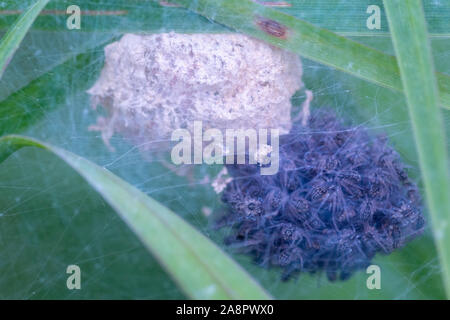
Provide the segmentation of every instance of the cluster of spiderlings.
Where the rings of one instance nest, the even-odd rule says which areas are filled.
[[[346,279],[358,269],[366,268],[377,252],[388,254],[422,232],[425,222],[421,213],[419,195],[416,185],[410,181],[397,153],[387,145],[385,137],[371,138],[363,127],[347,128],[341,124],[333,113],[321,111],[313,113],[306,128],[295,124],[289,134],[280,137],[280,167],[277,175],[263,176],[256,165],[229,165],[228,169],[233,178],[224,191],[222,199],[227,205],[226,213],[217,221],[217,227],[230,226],[230,235],[225,239],[226,244],[254,257],[255,262],[267,267],[276,266],[283,268],[283,280],[303,272],[325,272],[329,280]]]

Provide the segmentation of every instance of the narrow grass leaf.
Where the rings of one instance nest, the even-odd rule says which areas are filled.
[[[36,79],[32,81],[24,87],[16,91],[3,101],[0,101],[0,135],[21,133],[25,131],[35,124],[49,113],[63,106],[67,107],[66,100],[73,90],[75,84],[80,92],[87,90],[92,84],[92,74],[99,74],[102,64],[98,62],[103,60],[103,52],[102,47],[87,49],[85,53],[73,56],[66,56],[67,61],[61,60],[61,64],[57,65]],[[89,72],[80,71],[89,66]]]
[[[267,299],[271,298],[257,282],[219,248],[203,235],[170,210],[107,170],[77,155],[50,145],[24,136],[11,135],[0,138],[0,162],[4,160],[14,152],[24,147],[36,147],[44,149],[54,154],[79,173],[105,200],[119,215],[153,254],[189,298],[200,299]]]
[[[262,5],[250,0],[170,0],[171,3],[175,3],[217,22],[249,35],[296,53],[306,58],[332,67],[357,77],[397,91],[403,90],[399,71],[395,57],[383,53],[341,36],[328,30],[315,26],[310,23],[274,9]],[[450,87],[450,76],[440,74],[439,79],[441,89],[446,90]],[[450,108],[450,92],[446,91],[441,94],[441,103],[446,108]]]
[[[438,107],[438,89],[427,32],[425,19],[421,0],[385,0],[384,3],[401,74],[404,89],[409,109],[425,190],[426,198],[432,222],[435,241],[441,264],[444,284],[449,299],[450,297],[450,178],[444,128],[441,111]]]
[[[38,0],[25,11],[23,12],[1,40],[0,45],[0,78],[1,78],[5,70],[26,34],[29,29],[40,12],[45,7],[49,0]]]
[[[150,32],[160,32],[164,30],[171,30],[179,32],[223,32],[228,29],[223,26],[213,23],[204,18],[161,0],[150,1],[134,0],[111,0],[105,1],[79,0],[75,3],[71,0],[61,0],[57,1],[51,1],[32,26],[32,30],[67,31],[66,22],[67,18],[66,9],[73,4],[77,5],[83,10],[81,32]],[[381,0],[325,0],[317,1],[289,0],[287,1],[258,1],[262,4],[290,15],[307,21],[317,26],[346,36],[369,37],[389,37],[387,25]],[[450,37],[448,25],[448,13],[450,9],[450,2],[431,0],[425,0],[424,4],[427,20],[430,26],[429,31],[431,37],[444,38]],[[31,0],[24,0],[8,3],[0,9],[0,31],[8,28],[21,11],[21,9]],[[368,28],[367,21],[373,21],[374,5],[380,9],[380,24],[375,28]]]

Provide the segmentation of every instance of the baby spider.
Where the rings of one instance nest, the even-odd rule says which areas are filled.
[[[292,160],[287,159],[282,162],[282,168],[279,173],[280,183],[281,185],[285,187],[288,192],[291,192],[301,187],[302,182],[301,179],[298,168],[294,161]]]
[[[303,268],[303,254],[301,249],[297,247],[293,248],[289,247],[280,247],[277,254],[275,255],[276,259],[275,264],[277,264],[280,266],[285,267],[289,265],[295,268],[295,269],[300,270]]]
[[[362,221],[372,221],[373,216],[377,210],[377,205],[375,201],[371,199],[367,198],[366,197],[361,203],[359,207],[359,216]]]
[[[344,170],[346,171],[341,171],[336,174],[335,178],[335,182],[340,189],[347,194],[353,197],[360,197],[362,194],[362,188],[360,184],[361,181],[361,177],[359,173],[353,170]]]
[[[237,212],[243,215],[244,219],[248,220],[255,221],[260,217],[264,210],[261,201],[258,199],[251,198],[247,197],[244,201],[239,204]]]
[[[294,225],[290,223],[282,223],[278,226],[281,230],[280,234],[283,240],[288,243],[290,247],[296,247],[302,243],[304,239],[307,246],[311,246],[311,242],[307,234],[303,229],[299,228]]]
[[[310,210],[310,203],[303,195],[303,194],[302,190],[297,190],[291,194],[290,195],[288,200],[285,206],[287,214],[299,220],[305,220],[302,218],[306,218]]]
[[[364,227],[364,232],[362,238],[366,247],[370,248],[369,252],[374,254],[377,248],[382,248],[383,252],[387,254],[391,252],[396,247],[394,241],[391,241],[391,239],[378,231],[374,226],[367,224]]]
[[[329,182],[327,180],[320,178],[314,180],[310,190],[307,194],[307,198],[309,198],[312,202],[321,200],[327,195],[329,186]]]
[[[322,157],[318,162],[317,167],[316,167],[319,172],[323,172],[323,171],[327,172],[336,170],[341,164],[338,158],[333,155],[332,156],[326,157]]]
[[[275,187],[270,189],[270,190],[266,195],[264,199],[264,208],[270,213],[278,211],[281,208],[284,196],[283,195],[282,191],[278,188]]]
[[[263,191],[263,187],[260,181],[256,179],[249,179],[248,182],[244,183],[241,187],[242,191],[244,192],[249,196],[253,198],[259,197],[260,195]]]
[[[368,194],[372,197],[379,200],[385,199],[393,191],[391,186],[393,178],[387,175],[385,171],[380,168],[376,168],[376,169],[367,174],[368,190]]]
[[[315,183],[310,192],[310,196],[313,201],[318,205],[317,212],[321,212],[325,209],[331,213],[332,221],[333,225],[336,230],[338,229],[336,219],[342,211],[346,206],[346,199],[341,187],[335,184],[333,180],[325,180],[321,179]]]

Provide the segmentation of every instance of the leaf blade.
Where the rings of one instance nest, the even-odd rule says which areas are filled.
[[[402,85],[399,71],[395,57],[383,53],[379,51],[338,35],[328,30],[315,26],[310,23],[273,9],[265,7],[250,0],[170,0],[169,2],[177,4],[224,25],[282,48],[289,50],[309,59],[329,66],[365,80],[396,91],[402,91]],[[262,27],[258,20],[262,20],[270,28],[284,28],[285,36],[273,35]],[[441,88],[445,89],[450,87],[450,77],[442,74],[439,77]],[[441,96],[441,103],[446,108],[450,108],[450,96],[448,92],[444,92]]]
[[[159,32],[163,29],[183,32],[205,32],[205,30],[217,32],[222,32],[228,29],[213,23],[176,6],[165,4],[161,1],[123,0],[111,0],[106,2],[99,0],[78,0],[77,5],[83,9],[82,32],[100,31],[129,32]],[[389,37],[381,0],[348,0],[344,2],[339,0],[323,0],[317,3],[300,0],[288,0],[290,1],[260,2],[265,5],[298,18],[306,20],[315,25],[335,32],[342,35],[368,37]],[[32,30],[66,31],[66,8],[73,3],[68,0],[52,1],[33,25]],[[430,22],[430,36],[443,38],[450,37],[447,20],[450,4],[441,2],[438,6],[434,0],[426,0],[424,4],[427,18]],[[31,0],[22,0],[20,4],[15,3],[0,9],[0,31],[9,27],[15,16],[19,14],[23,4]],[[380,29],[369,30],[366,25],[366,20],[372,15],[366,12],[369,5],[378,5],[381,10],[381,22]],[[167,19],[160,19],[163,15]]]
[[[0,163],[20,148],[33,146],[44,149],[54,154],[79,173],[116,211],[166,269],[186,294],[192,298],[199,299],[267,299],[271,298],[245,271],[208,239],[171,211],[110,172],[83,158],[69,152],[24,136],[11,135],[0,138]]]
[[[411,121],[424,183],[427,202],[432,220],[435,241],[441,264],[444,284],[449,299],[450,297],[450,229],[450,176],[448,169],[448,157],[446,149],[445,134],[442,118],[438,105],[438,87],[435,75],[430,46],[428,41],[425,18],[421,1],[417,0],[406,1],[400,0],[385,0],[384,2],[392,35],[392,39],[397,56]]]
[[[0,78],[1,78],[7,66],[11,60],[15,52],[18,48],[20,44],[25,36],[27,32],[41,11],[47,4],[49,0],[38,0],[24,12],[21,15],[11,27],[5,35],[1,40],[0,45]]]

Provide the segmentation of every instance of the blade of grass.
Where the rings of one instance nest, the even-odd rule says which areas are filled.
[[[83,158],[69,152],[27,137],[10,135],[0,138],[0,162],[4,160],[14,152],[24,147],[38,147],[53,153],[80,174],[111,206],[134,232],[165,268],[175,281],[188,296],[195,299],[267,299],[271,298],[257,282],[219,248],[203,235],[197,231],[177,215],[159,203],[105,169]]]
[[[223,6],[222,1],[206,0],[191,1],[187,0],[171,0],[190,8],[207,17],[234,28],[298,53],[308,58],[331,66],[361,78],[395,90],[402,91],[401,83],[395,58],[345,38],[292,16],[258,4],[248,0],[227,0]],[[162,7],[156,3],[148,3],[145,7],[139,6],[139,2],[135,3],[123,3],[117,0],[106,7],[102,4],[102,9],[123,14],[103,15],[92,14],[83,16],[83,31],[90,30],[111,30],[123,32],[133,32],[145,30],[151,30],[156,31],[172,29],[182,32],[218,32],[224,29],[212,24],[181,12],[180,8]],[[296,32],[281,41],[261,32],[256,26],[254,19],[257,12],[258,16],[278,21]],[[438,73],[438,79],[442,105],[450,110],[450,76]],[[39,1],[23,13],[15,25],[27,23],[26,27],[30,27],[34,19],[39,12],[36,8],[45,6],[44,1]],[[50,17],[50,21],[44,21],[40,24],[46,25],[51,22],[65,28],[66,14],[60,14],[57,20],[51,13],[43,17]],[[298,3],[291,8],[284,9],[286,13],[299,15]],[[2,72],[13,55],[6,55],[4,67],[1,63]],[[202,12],[195,9],[205,5],[207,3],[208,12]],[[87,3],[88,7],[92,7],[94,11],[99,9],[95,4]],[[8,40],[10,33],[15,28],[11,28],[3,40]],[[34,15],[32,20],[23,18],[29,16],[30,10]],[[130,25],[130,19],[134,22],[141,21],[137,26]],[[434,18],[438,27],[443,24],[439,19]],[[429,6],[430,16],[434,17],[433,12],[433,6]],[[239,29],[233,22],[239,18]],[[60,10],[55,9],[51,12],[66,12],[60,8]],[[20,42],[16,46],[12,46],[12,54],[17,47]],[[25,35],[23,27],[18,30]],[[200,3],[197,7],[189,4]],[[52,8],[57,4],[52,2]],[[149,16],[152,22],[148,24]],[[52,30],[53,26],[45,29]],[[93,27],[89,29],[91,23]]]
[[[443,122],[441,112],[438,106],[438,92],[430,46],[427,35],[426,24],[421,0],[384,0],[385,7],[402,78],[403,86],[407,101],[415,139],[425,190],[427,202],[431,217],[435,240],[441,264],[444,284],[449,299],[450,297],[450,175],[448,169],[448,161]]]
[[[39,32],[29,32],[22,42],[9,65],[6,69],[0,82],[0,102],[4,101],[12,94],[24,88],[33,81],[47,74],[53,74],[60,65],[74,59],[79,55],[92,50],[95,48],[103,53],[103,46],[112,41],[121,35],[112,33],[85,33],[63,32]],[[87,65],[81,67],[85,68],[90,67]],[[52,92],[49,89],[47,96]],[[67,73],[72,72],[67,69]]]
[[[35,79],[21,89],[16,91],[3,101],[0,101],[0,135],[19,133],[23,132],[39,121],[48,113],[62,106],[67,106],[63,103],[67,97],[74,88],[73,84],[77,84],[77,90],[83,92],[91,86],[93,80],[92,75],[99,73],[102,66],[103,52],[102,47],[96,47],[85,52],[85,53],[73,56],[68,56],[67,60],[51,69],[46,73]],[[76,72],[73,70],[82,70],[89,65],[89,72]]]
[[[38,0],[25,11],[21,15],[11,27],[5,35],[1,40],[0,47],[0,78],[1,78],[6,68],[23,39],[36,18],[43,8],[45,7],[49,0]]]
[[[107,1],[91,0],[77,0],[76,3],[82,11],[82,32],[92,31],[101,32],[107,31],[132,32],[161,32],[161,29],[183,32],[223,32],[226,28],[170,4],[165,4],[160,0],[152,2],[139,0],[111,0]],[[373,37],[389,37],[389,35],[381,0],[322,0],[317,2],[300,0],[289,0],[287,1],[259,1],[264,5],[309,22],[315,25],[346,36]],[[51,1],[33,25],[32,30],[66,31],[67,7],[75,3],[71,0]],[[448,12],[450,12],[450,3],[440,2],[438,6],[434,0],[428,0],[424,2],[427,19],[430,23],[430,37],[446,38],[450,37],[448,26]],[[30,0],[24,0],[3,6],[0,11],[0,30],[8,28],[16,16],[20,14],[23,7]],[[370,15],[366,9],[371,5],[378,5],[381,10],[381,20],[380,29],[369,30],[366,25],[366,21]]]
[[[357,77],[397,91],[403,90],[398,67],[395,57],[388,55],[349,39],[340,36],[328,30],[313,25],[305,21],[276,10],[258,4],[250,0],[169,0],[170,3],[175,3],[226,26],[293,52],[312,60],[332,67]],[[438,76],[440,89],[448,90],[450,86],[450,77],[442,74]],[[450,108],[450,91],[443,91],[441,95],[441,102],[444,107]]]

